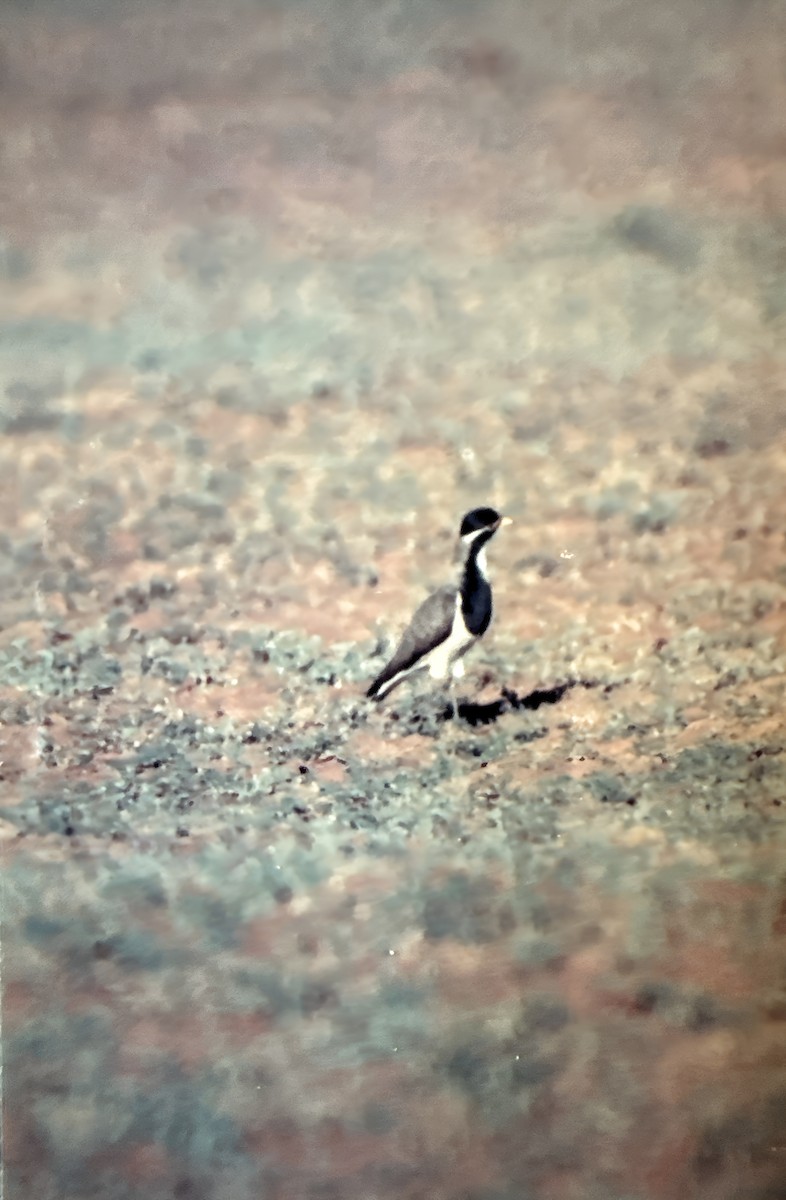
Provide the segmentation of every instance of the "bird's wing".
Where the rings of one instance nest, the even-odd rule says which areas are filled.
[[[407,671],[425,654],[443,642],[450,634],[455,616],[457,589],[456,585],[446,585],[428,596],[416,611],[403,635],[393,656],[369,689],[367,695],[372,696],[397,674]]]

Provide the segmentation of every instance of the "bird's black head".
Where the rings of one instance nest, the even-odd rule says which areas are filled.
[[[472,510],[465,515],[461,523],[460,538],[472,538],[482,532],[486,532],[490,537],[504,520],[494,509],[487,507],[481,507]]]

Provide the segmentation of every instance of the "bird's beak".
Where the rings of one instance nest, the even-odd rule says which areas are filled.
[[[499,522],[500,526],[504,526],[512,524],[512,519],[508,516],[503,516]]]

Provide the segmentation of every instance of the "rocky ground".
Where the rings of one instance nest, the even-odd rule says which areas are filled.
[[[347,2],[118,4],[10,4],[3,26],[0,298],[0,706],[6,1196],[15,1200],[778,1200],[786,1194],[786,738],[786,541],[782,517],[786,442],[786,9],[773,3],[574,4]],[[515,518],[492,544],[497,622],[470,662],[459,722],[427,686],[401,690],[375,708],[362,695],[413,606],[445,575],[460,514],[488,502]]]

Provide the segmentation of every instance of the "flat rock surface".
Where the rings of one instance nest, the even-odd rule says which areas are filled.
[[[786,548],[783,519],[786,460],[786,14],[779,3],[484,2],[104,2],[7,4],[2,39],[0,306],[0,842],[3,859],[3,1029],[6,1196],[12,1200],[776,1200],[786,1195]],[[446,576],[461,513],[488,502],[515,518],[490,546],[497,619],[469,661],[458,721],[428,686],[403,687],[377,708],[362,696],[413,607]]]

